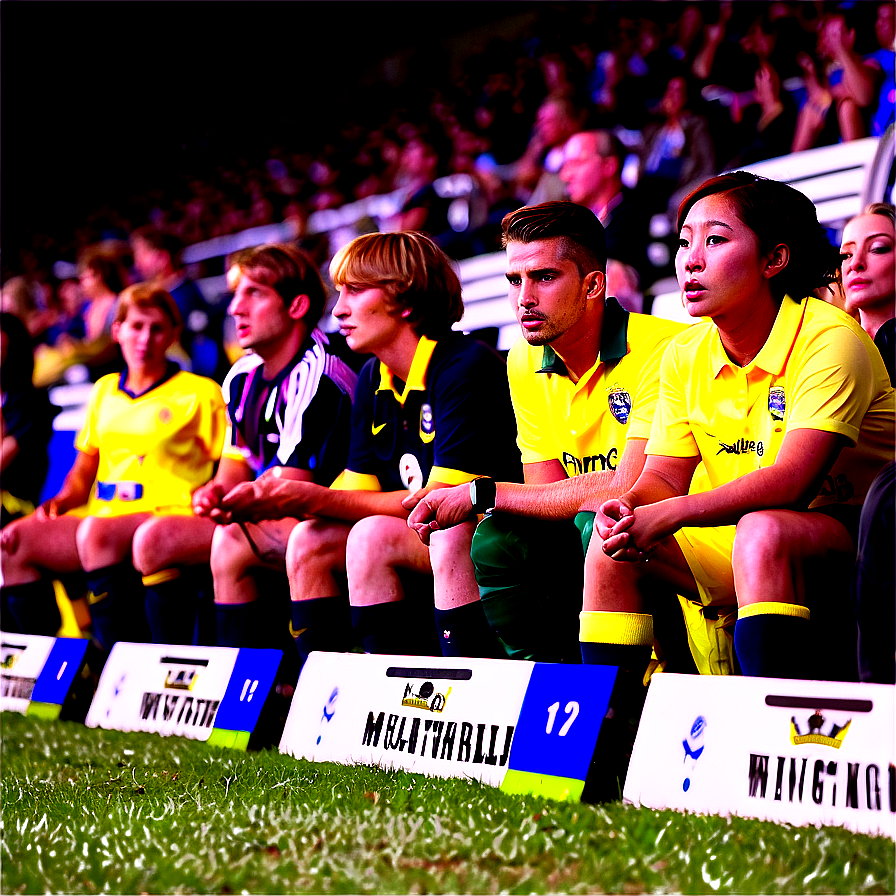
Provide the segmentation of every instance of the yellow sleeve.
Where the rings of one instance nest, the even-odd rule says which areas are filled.
[[[689,355],[682,353],[674,339],[664,350],[660,364],[659,395],[645,453],[673,457],[693,457],[701,455],[691,429],[686,397],[686,385],[690,375]]]
[[[75,448],[88,454],[94,455],[100,452],[99,438],[97,431],[97,420],[98,412],[104,398],[109,392],[110,383],[116,385],[120,374],[109,374],[99,379],[93,389],[88,400],[84,425],[75,439]]]
[[[381,485],[377,477],[371,474],[364,474],[346,469],[338,476],[330,486],[331,489],[343,490],[382,491]]]

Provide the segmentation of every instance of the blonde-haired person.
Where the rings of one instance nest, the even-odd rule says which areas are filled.
[[[213,516],[225,521],[293,517],[301,519],[290,534],[286,557],[292,597],[293,624],[301,657],[316,649],[339,649],[333,633],[346,606],[346,576],[354,633],[369,653],[438,653],[429,584],[433,585],[442,652],[448,655],[497,655],[498,646],[482,612],[470,554],[473,524],[438,534],[427,548],[407,526],[403,500],[419,489],[468,482],[481,474],[516,479],[520,474],[505,364],[500,356],[485,344],[451,329],[463,314],[460,284],[450,260],[428,236],[413,231],[361,235],[335,255],[329,273],[340,294],[333,312],[351,350],[374,355],[361,370],[352,412],[352,433],[346,469],[337,488],[268,477],[240,485],[222,499]],[[414,574],[426,591],[408,587],[408,574]]]
[[[856,564],[852,585],[852,594],[859,629],[858,650],[859,676],[861,680],[893,684],[896,679],[894,656],[896,645],[896,618],[893,552],[895,515],[896,463],[890,461],[878,475],[867,492],[859,523]],[[894,228],[896,209],[891,203],[872,203],[845,225],[841,241],[841,276],[847,312],[855,314],[880,351],[893,385],[896,348],[896,257],[894,253]]]
[[[896,209],[892,204],[881,202],[868,205],[861,214],[851,219],[844,228],[841,241],[841,276],[846,312],[857,316],[861,325],[878,346],[893,384],[896,361],[896,253],[896,238]]]
[[[182,318],[170,294],[148,284],[135,284],[121,292],[110,329],[112,339],[120,346],[125,364],[124,372],[105,375],[96,383],[89,399],[84,427],[76,438],[77,457],[59,492],[39,506],[35,513],[6,527],[0,536],[4,576],[3,599],[3,629],[54,635],[60,624],[52,582],[55,575],[84,571],[93,596],[91,614],[95,638],[106,651],[119,639],[141,640],[147,635],[139,578],[131,565],[131,538],[139,525],[154,514],[190,514],[193,491],[211,477],[222,450],[225,428],[224,405],[219,384],[181,369],[165,355],[178,336]]]

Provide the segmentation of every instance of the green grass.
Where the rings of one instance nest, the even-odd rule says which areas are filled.
[[[599,893],[894,893],[894,846],[891,840],[853,834],[841,829],[798,829],[742,819],[728,820],[627,807],[617,803],[594,806],[510,796],[478,783],[357,767],[307,763],[269,751],[244,754],[180,739],[94,730],[69,722],[47,722],[6,713],[2,717],[2,845],[0,849],[0,892],[5,893]]]

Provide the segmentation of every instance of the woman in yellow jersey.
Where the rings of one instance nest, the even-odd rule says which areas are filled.
[[[93,595],[91,609],[95,637],[106,650],[118,639],[141,639],[146,635],[141,582],[131,563],[131,539],[136,528],[152,514],[191,513],[191,492],[210,478],[221,453],[225,430],[224,404],[219,385],[212,380],[183,371],[165,355],[177,338],[182,321],[175,302],[165,290],[139,283],[122,291],[111,334],[122,349],[125,371],[104,376],[95,385],[88,404],[85,425],[76,439],[77,457],[58,494],[40,505],[34,514],[5,527],[0,536],[4,579],[2,609],[4,630],[55,635],[60,623],[51,578],[83,569]]]
[[[626,494],[602,504],[595,520],[599,535],[588,554],[580,636],[592,662],[611,662],[635,670],[646,664],[652,639],[652,618],[643,611],[644,594],[661,589],[691,597],[708,620],[716,607],[737,605],[734,646],[742,673],[775,677],[855,678],[855,623],[847,592],[861,504],[872,480],[894,451],[894,394],[879,353],[863,329],[844,312],[812,296],[837,278],[839,258],[820,227],[811,200],[787,185],[739,172],[711,178],[685,198],[679,210],[680,241],[675,265],[684,303],[692,317],[705,319],[672,338],[662,360],[660,394],[641,476]],[[690,479],[702,460],[712,488],[688,495]],[[839,636],[826,643],[823,636],[836,628]]]

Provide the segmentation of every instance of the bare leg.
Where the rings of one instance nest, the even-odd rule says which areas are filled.
[[[174,566],[189,566],[209,563],[214,532],[217,527],[215,523],[204,517],[170,515],[166,516],[154,516],[145,521],[135,532],[132,545],[134,566],[145,576]]]
[[[429,551],[401,518],[384,516],[367,517],[353,526],[346,544],[346,568],[348,576],[350,598],[353,606],[366,606],[403,600],[404,592],[397,569],[405,569],[424,574],[432,571]]]
[[[479,601],[480,597],[470,553],[473,533],[476,526],[472,523],[465,523],[448,529],[437,531],[432,534],[429,554],[434,579],[435,593],[435,606],[439,609],[447,610]]]
[[[83,518],[66,515],[53,519],[40,519],[35,514],[12,522],[3,530],[1,539],[3,584],[7,586],[14,586],[39,580],[44,574],[51,573],[61,574],[78,572],[82,569],[77,547],[76,534]]]
[[[349,524],[330,520],[312,519],[298,523],[290,534],[286,557],[287,573],[289,577],[291,596],[293,602],[332,596],[341,593],[342,587],[339,581],[346,568],[346,545],[351,528]]]
[[[139,526],[149,518],[149,514],[142,513],[111,517],[87,516],[83,521],[77,532],[77,540],[78,552],[84,569],[89,572],[104,567],[130,560],[133,535]]]

